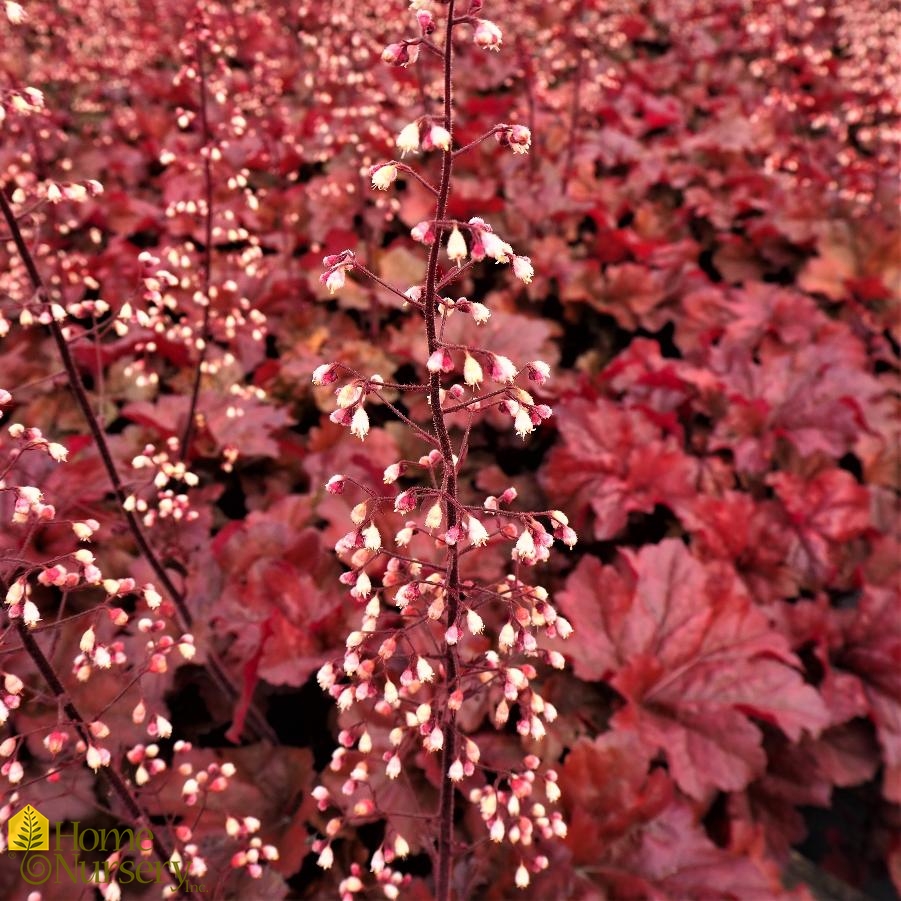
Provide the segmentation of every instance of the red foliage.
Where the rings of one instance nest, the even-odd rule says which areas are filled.
[[[622,568],[604,567],[594,558],[585,557],[569,578],[559,602],[576,629],[570,650],[576,675],[584,679],[605,679],[627,702],[612,720],[613,728],[636,731],[650,755],[663,751],[676,784],[688,795],[700,799],[709,797],[712,790],[735,791],[743,788],[767,766],[760,731],[748,717],[775,724],[795,742],[806,732],[816,737],[828,721],[825,705],[813,687],[804,683],[786,639],[772,630],[766,616],[754,606],[730,573],[704,566],[692,557],[682,542],[673,539],[626,554]]]
[[[484,10],[503,30],[503,53],[488,53],[461,40],[454,84],[458,148],[505,120],[532,129],[528,157],[489,141],[455,158],[450,218],[482,217],[535,265],[532,282],[513,281],[491,260],[448,272],[446,294],[484,303],[493,313],[485,326],[458,310],[441,321],[452,352],[483,345],[518,362],[549,361],[555,376],[528,391],[554,415],[523,443],[502,411],[452,413],[462,500],[474,509],[514,485],[517,509],[563,510],[581,539],[572,552],[552,555],[543,586],[575,632],[541,644],[566,656],[565,672],[538,665],[533,685],[559,712],[541,742],[493,722],[503,692],[494,684],[462,707],[459,721],[485,744],[484,759],[458,799],[457,840],[470,846],[453,876],[460,896],[507,898],[520,851],[488,842],[466,798],[528,752],[559,772],[569,835],[528,849],[551,860],[530,897],[669,900],[807,898],[782,882],[792,852],[878,898],[901,889],[901,579],[897,160],[898,99],[887,75],[901,17],[889,2],[488,2]],[[412,19],[402,3],[157,3],[150,18],[143,3],[29,1],[21,25],[0,16],[0,183],[47,288],[39,297],[6,226],[0,256],[0,594],[28,580],[42,622],[34,634],[86,721],[103,720],[114,767],[177,846],[199,845],[221,897],[351,897],[344,877],[403,829],[413,846],[405,897],[430,898],[432,870],[415,837],[437,802],[435,756],[410,752],[403,780],[354,785],[348,806],[376,793],[383,807],[342,823],[332,871],[318,871],[311,843],[329,824],[309,793],[321,781],[339,798],[345,777],[328,769],[336,736],[351,727],[319,698],[315,671],[342,656],[360,615],[334,551],[360,498],[327,493],[323,483],[338,471],[366,492],[383,492],[385,466],[428,453],[411,424],[428,428],[430,406],[389,387],[372,417],[365,446],[332,420],[335,385],[310,385],[311,370],[327,361],[403,384],[427,380],[425,334],[397,294],[353,276],[334,298],[319,281],[321,256],[352,249],[383,282],[405,288],[425,279],[425,257],[409,230],[433,214],[433,195],[403,171],[387,192],[369,190],[368,167],[393,155],[398,131],[441,99],[429,51],[407,69],[382,66],[380,52]],[[2,671],[23,679],[22,697],[4,682],[0,764],[16,803],[100,827],[130,822],[121,798],[99,790],[76,729],[20,639],[11,602],[2,615]],[[46,304],[59,304],[70,353],[122,481],[120,498],[63,375]],[[462,578],[501,581],[509,558],[494,544],[460,558]],[[235,784],[196,807],[183,783],[233,760]],[[160,579],[122,515],[134,514],[174,589],[157,609],[141,588]],[[14,514],[20,486],[37,486],[57,517]],[[260,837],[281,855],[255,870],[246,817],[262,819]],[[166,767],[145,784],[132,748],[157,744]],[[11,422],[37,428],[70,451],[64,465],[40,442],[8,432]],[[107,670],[85,651],[87,629],[126,658]],[[135,579],[134,590],[108,591],[74,554],[89,547],[104,579]],[[494,647],[502,623],[486,615],[486,633],[460,643],[474,657]],[[390,721],[376,713],[365,724],[377,748],[389,747]],[[58,199],[54,190],[100,180],[104,193]],[[389,544],[397,523],[380,507],[370,517]],[[45,92],[45,107],[23,108],[27,84]],[[415,157],[423,177],[437,177],[437,154]],[[71,736],[62,752],[43,741],[57,727]],[[207,98],[199,92],[197,47],[203,47]],[[158,715],[174,724],[172,739],[153,733]],[[72,522],[98,524],[86,546]],[[0,886],[19,877],[3,857]],[[195,823],[189,842],[174,828]]]

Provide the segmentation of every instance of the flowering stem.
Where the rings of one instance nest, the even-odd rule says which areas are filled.
[[[423,440],[433,445],[437,443],[435,438],[406,416],[394,405],[384,398],[382,394],[378,392],[373,392],[382,402],[386,406],[402,421],[407,425]]]
[[[534,64],[526,41],[520,36],[517,40],[517,50],[521,60],[523,71],[523,82],[527,99],[528,112],[527,125],[532,135],[536,136],[536,102],[534,86]],[[538,146],[533,144],[529,157],[529,163],[533,178],[538,170],[539,157]]]
[[[448,774],[451,763],[456,758],[456,735],[455,714],[446,703],[443,707],[443,739],[438,819],[437,871],[435,880],[437,901],[450,901],[452,896],[451,877],[454,823],[454,786]],[[437,305],[438,262],[450,188],[454,156],[451,142],[443,153],[441,174],[435,212],[436,228],[435,240],[430,248],[425,285],[425,320],[429,355],[439,348],[436,329]],[[440,374],[434,371],[429,377],[429,393],[434,431],[438,438],[443,464],[443,478],[445,487],[447,523],[449,530],[458,524],[458,486],[451,442],[440,401]],[[453,26],[455,0],[449,0],[444,41],[444,128],[453,135],[452,77]],[[448,628],[456,622],[459,608],[460,583],[457,546],[453,544],[447,548],[446,592]],[[457,680],[457,660],[454,646],[446,645],[444,650],[445,690],[450,695]]]
[[[187,630],[193,625],[193,617],[182,592],[178,590],[147,538],[135,512],[125,508],[127,494],[102,428],[95,414],[61,326],[55,319],[51,318],[48,325],[61,358],[69,384],[94,440],[99,455],[106,471],[121,512],[125,519],[136,545],[160,584],[169,595],[178,613],[181,626]],[[47,291],[12,209],[4,193],[0,189],[0,209],[7,223],[12,238],[37,296],[46,304],[48,300]],[[210,672],[218,686],[234,701],[241,695],[232,682],[223,665],[211,651],[208,658]],[[262,714],[252,706],[247,715],[259,736],[274,739],[274,734]]]
[[[411,176],[415,179],[434,195],[438,196],[438,190],[415,170],[406,164],[396,162],[394,164],[399,171]]]
[[[29,656],[56,700],[60,702],[63,710],[81,739],[87,746],[93,743],[87,722],[69,697],[56,671],[21,617],[15,622],[24,649]],[[172,857],[172,851],[159,836],[149,815],[132,793],[127,783],[111,763],[98,771],[106,781],[110,789],[127,811],[132,823],[141,824],[152,833],[152,846],[155,854],[163,864]]]
[[[452,152],[455,158],[463,154],[479,145],[494,134],[504,130],[506,126],[502,125],[494,125],[489,131],[467,144]],[[460,223],[464,225],[465,223]]]
[[[449,270],[441,279],[437,285],[437,290],[442,290],[448,285],[452,283],[458,279],[470,269],[471,269],[474,263],[470,260]]]
[[[572,174],[575,156],[576,144],[576,137],[581,109],[581,90],[585,65],[582,43],[578,47],[578,56],[571,103],[569,130],[566,155],[564,163],[560,190],[562,195],[566,195]],[[579,7],[581,14],[581,3]]]
[[[213,227],[213,192],[210,132],[207,106],[208,96],[202,42],[198,42],[197,59],[200,88],[200,113],[202,140],[203,177],[205,205],[203,262],[202,266],[204,307],[201,331],[201,343],[193,383],[187,418],[181,439],[180,448],[181,459],[186,460],[190,452],[190,446],[196,426],[197,408],[207,347],[211,339],[210,321],[211,315],[211,301],[210,294],[211,282]]]
[[[416,305],[402,292],[379,277],[365,266],[355,262],[353,268],[363,274],[367,277],[398,297],[406,303]]]

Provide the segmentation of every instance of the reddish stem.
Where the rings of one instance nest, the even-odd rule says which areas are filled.
[[[190,447],[196,427],[197,409],[207,348],[212,338],[210,328],[211,306],[210,290],[211,286],[213,207],[213,194],[210,132],[208,116],[208,95],[202,43],[198,40],[197,59],[200,88],[200,119],[201,123],[204,193],[206,207],[204,224],[203,281],[203,296],[205,301],[201,331],[202,344],[197,361],[187,419],[181,439],[180,454],[182,461],[187,460],[190,452]]]
[[[581,90],[585,67],[584,48],[580,41],[577,48],[578,56],[570,112],[570,120],[566,154],[561,181],[561,195],[566,195],[573,171],[576,147],[576,139],[581,111]],[[581,18],[582,6],[580,2],[578,7]]]
[[[451,901],[453,896],[451,875],[454,853],[454,785],[447,774],[456,754],[457,738],[454,712],[445,703],[442,714],[443,748],[441,754],[441,779],[439,799],[437,863],[435,880],[437,901]],[[436,328],[437,308],[438,263],[449,195],[454,156],[451,143],[443,153],[441,175],[435,212],[435,239],[430,248],[425,285],[425,320],[429,354],[435,353],[439,346]],[[438,437],[443,463],[448,529],[458,524],[458,486],[451,442],[440,400],[440,374],[429,373],[429,393],[434,431]],[[448,1],[443,59],[444,79],[444,128],[453,136],[453,112],[452,79],[453,74],[452,45],[455,0]],[[460,599],[459,552],[455,544],[447,548],[446,594],[448,599],[446,624],[449,628],[457,619]],[[457,681],[458,660],[453,645],[444,645],[445,689],[448,695],[453,691]]]

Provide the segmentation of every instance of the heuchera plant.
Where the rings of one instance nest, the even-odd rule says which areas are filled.
[[[396,898],[404,877],[390,866],[416,846],[431,856],[436,898],[469,897],[478,871],[464,864],[468,846],[456,836],[457,796],[477,805],[490,841],[511,843],[520,855],[511,880],[522,890],[549,864],[541,844],[566,834],[566,826],[555,806],[560,797],[556,771],[527,751],[517,767],[489,757],[461,724],[487,705],[498,729],[513,722],[519,735],[540,741],[558,713],[541,695],[536,663],[563,668],[562,654],[539,647],[539,635],[567,638],[573,629],[541,585],[535,584],[530,570],[547,559],[555,539],[572,548],[577,538],[561,510],[517,512],[512,488],[478,506],[462,503],[458,481],[475,415],[497,408],[522,440],[551,415],[551,408],[532,395],[550,378],[550,366],[542,360],[514,361],[490,348],[449,340],[445,324],[454,316],[470,316],[479,325],[489,320],[492,310],[479,300],[446,295],[469,268],[487,261],[506,266],[526,284],[533,279],[533,265],[478,216],[462,221],[447,217],[455,160],[491,138],[518,155],[528,152],[532,134],[524,125],[498,124],[472,142],[455,147],[454,65],[460,31],[469,32],[476,51],[499,51],[503,34],[496,24],[480,17],[482,2],[474,0],[463,13],[449,0],[437,20],[426,4],[412,4],[418,36],[387,45],[381,59],[391,66],[409,66],[422,55],[434,57],[441,71],[443,97],[439,109],[404,126],[395,141],[402,158],[418,153],[440,157],[440,173],[435,184],[403,159],[376,163],[369,172],[373,189],[388,190],[401,174],[417,179],[434,198],[434,214],[413,227],[412,237],[429,248],[423,283],[398,287],[382,281],[350,249],[324,257],[322,281],[333,294],[351,273],[374,281],[398,298],[407,314],[423,322],[423,383],[396,383],[333,361],[319,366],[313,374],[314,385],[336,385],[337,404],[331,420],[365,442],[373,407],[384,406],[414,432],[424,448],[421,457],[392,461],[383,472],[387,494],[338,472],[325,486],[332,495],[353,492],[359,499],[350,513],[353,527],[335,546],[348,569],[340,578],[361,610],[359,628],[348,635],[343,660],[323,665],[316,678],[342,711],[340,743],[329,768],[346,779],[338,792],[322,785],[313,790],[321,810],[340,809],[314,846],[321,868],[333,866],[332,840],[347,827],[387,814],[389,826],[369,865],[387,898]],[[416,832],[404,834],[390,819],[390,783],[412,769],[431,768],[428,756],[437,758],[438,790],[431,813],[426,800]],[[481,549],[500,543],[511,544],[512,571],[498,580],[479,577]],[[426,396],[432,428],[422,428],[405,414],[415,393]],[[357,865],[339,887],[344,898],[367,890]],[[397,516],[393,538],[380,530],[391,518]]]
[[[101,855],[111,878],[92,889],[111,901],[134,890],[117,877],[123,860],[170,864],[163,894],[178,892],[178,872],[216,898],[433,897],[802,900],[856,890],[878,899],[901,887],[901,543],[898,535],[899,393],[897,5],[880,0],[573,0],[461,1],[231,0],[130,0],[0,1],[0,782],[0,848],[9,818],[30,803],[62,828],[153,828],[149,846]],[[0,853],[0,895],[27,896],[18,859]],[[45,884],[29,901],[70,901],[71,887]]]
[[[195,658],[194,615],[147,533],[160,520],[192,522],[199,516],[176,486],[193,487],[199,482],[180,451],[191,444],[201,372],[206,372],[204,346],[209,337],[210,256],[212,221],[210,158],[216,154],[206,121],[207,87],[203,58],[210,36],[202,11],[191,22],[181,48],[188,60],[180,74],[198,85],[203,122],[202,171],[207,201],[203,209],[207,237],[198,361],[184,437],[167,441],[168,453],[149,445],[130,462],[132,470],[155,469],[147,487],[123,478],[101,418],[93,406],[75,355],[80,338],[92,331],[126,337],[136,322],[148,333],[165,334],[161,288],[171,277],[149,253],[139,256],[145,305],[137,314],[129,302],[101,326],[98,321],[109,313],[109,303],[99,299],[66,304],[56,277],[48,285],[27,233],[45,226],[67,228],[52,211],[57,203],[83,204],[104,193],[98,180],[59,182],[50,178],[0,197],[0,211],[17,264],[6,284],[19,307],[19,326],[46,326],[127,529],[155,582],[112,576],[87,545],[106,529],[93,517],[77,516],[73,499],[61,498],[70,515],[62,514],[29,479],[48,471],[36,458],[65,466],[69,449],[45,437],[40,428],[14,422],[7,427],[9,442],[0,461],[0,492],[17,540],[4,549],[5,613],[8,623],[4,644],[7,663],[27,659],[20,672],[41,680],[33,687],[9,668],[4,674],[0,725],[17,716],[12,733],[0,743],[1,771],[11,786],[26,785],[24,760],[44,763],[44,791],[72,778],[79,763],[98,775],[118,815],[149,836],[140,854],[153,856],[168,867],[160,888],[168,896],[207,876],[208,868],[189,824],[157,816],[158,794],[178,781],[183,808],[206,806],[208,797],[225,791],[237,769],[231,761],[213,761],[198,767],[190,741],[174,740],[161,689],[152,682],[168,673],[175,657],[187,662]],[[231,867],[258,879],[264,861],[278,859],[278,849],[258,838],[259,819],[219,816],[221,827],[236,847]],[[46,128],[45,100],[41,91],[30,87],[3,92],[1,112],[12,134]],[[107,879],[100,889],[108,901],[122,896],[115,872],[122,858],[117,847],[106,859]],[[19,873],[31,885],[42,885],[54,865],[25,858]],[[209,670],[225,695],[238,699],[240,691],[213,652]],[[59,666],[59,629],[77,640],[68,671]],[[6,4],[8,21],[20,25],[26,15],[18,4]],[[5,822],[21,797],[15,790],[2,807]],[[45,622],[40,609],[49,603],[57,605],[56,621]],[[16,398],[0,388],[0,407],[9,408]],[[46,709],[20,709],[24,698]],[[121,721],[115,733],[106,720]],[[124,715],[132,728],[120,725]]]

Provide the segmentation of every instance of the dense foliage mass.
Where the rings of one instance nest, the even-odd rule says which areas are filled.
[[[534,599],[536,637],[492,608],[440,641],[497,668],[497,647],[535,659],[457,705],[456,724],[469,757],[456,774],[453,886],[461,898],[732,899],[809,898],[799,860],[877,898],[901,889],[901,696],[898,115],[900,11],[889,0],[825,3],[808,0],[462,0],[456,13],[487,21],[455,32],[453,149],[490,137],[455,158],[446,222],[490,222],[448,249],[476,257],[474,241],[498,234],[521,254],[515,265],[439,261],[456,308],[440,332],[456,358],[436,361],[415,302],[390,289],[424,286],[443,136],[432,127],[394,172],[380,169],[413,119],[442,116],[441,60],[395,43],[444,15],[442,2],[357,2],[31,0],[0,15],[0,524],[2,821],[28,802],[54,821],[153,826],[156,857],[179,855],[208,892],[231,898],[433,897],[436,879],[428,825],[444,783],[435,711],[408,713],[427,741],[395,743],[390,703],[368,709],[363,724],[321,692],[357,673],[361,610],[385,618],[395,587],[421,572],[380,552],[399,529],[392,509],[359,502],[412,487],[416,460],[435,475],[423,437],[433,422],[433,397],[403,394],[404,385],[506,383],[502,362],[517,361],[531,395],[447,418],[459,457],[455,489],[467,519],[429,506],[409,515],[421,547],[472,543],[460,556],[462,579],[512,585]],[[410,695],[436,675],[414,641],[420,668],[399,678]],[[22,893],[19,864],[3,857],[0,886]],[[344,393],[348,373],[361,373],[372,402]],[[474,510],[489,510],[491,540],[477,539]],[[45,885],[43,899],[72,898],[71,886]],[[483,376],[462,352],[487,347]]]

